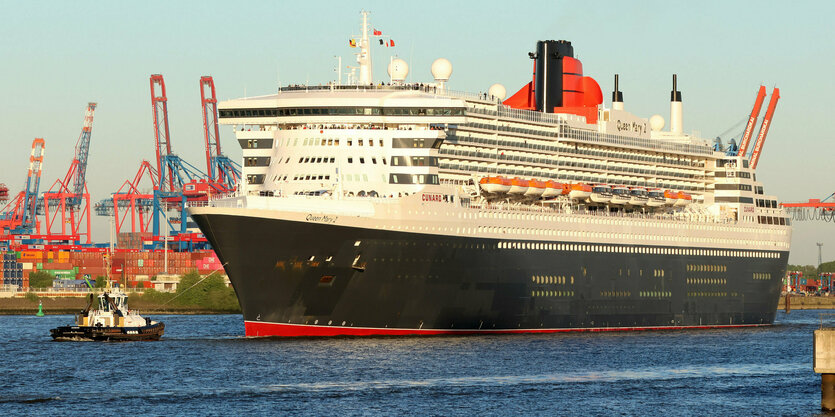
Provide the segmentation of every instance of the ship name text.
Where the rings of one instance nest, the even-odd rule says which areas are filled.
[[[308,214],[306,217],[306,221],[315,222],[319,222],[332,224],[336,223],[338,216],[318,215]]]

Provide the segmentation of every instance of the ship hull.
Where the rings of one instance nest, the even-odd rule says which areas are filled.
[[[780,252],[778,257],[747,258],[599,252],[572,250],[507,249],[495,239],[412,233],[242,215],[191,213],[223,262],[241,304],[247,336],[423,335],[667,329],[769,325],[775,318],[781,280],[786,267],[788,252]]]

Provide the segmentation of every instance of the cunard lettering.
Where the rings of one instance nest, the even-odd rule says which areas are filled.
[[[339,216],[318,215],[308,214],[306,217],[306,221],[317,222],[327,223],[331,223],[331,224],[335,223],[338,217]]]
[[[443,199],[441,194],[433,194],[423,193],[422,196],[422,201],[438,202],[442,202]]]

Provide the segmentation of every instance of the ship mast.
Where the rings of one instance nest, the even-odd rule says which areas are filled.
[[[361,12],[363,18],[362,29],[362,36],[359,42],[360,51],[357,55],[357,61],[360,69],[359,80],[359,85],[368,85],[373,83],[373,77],[371,52],[368,34],[368,16],[370,12],[366,11]]]

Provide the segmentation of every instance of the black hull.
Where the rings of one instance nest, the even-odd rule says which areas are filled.
[[[775,318],[781,283],[789,252],[780,252],[778,257],[741,257],[619,253],[572,250],[499,249],[502,240],[433,235],[219,214],[192,214],[220,258],[237,293],[244,316],[247,336],[278,336],[519,332],[561,331],[567,329],[595,330],[734,326],[771,324]]]
[[[86,326],[64,326],[49,330],[52,338],[57,341],[150,341],[159,340],[164,332],[164,323],[158,323],[153,325],[138,327],[108,327]]]

